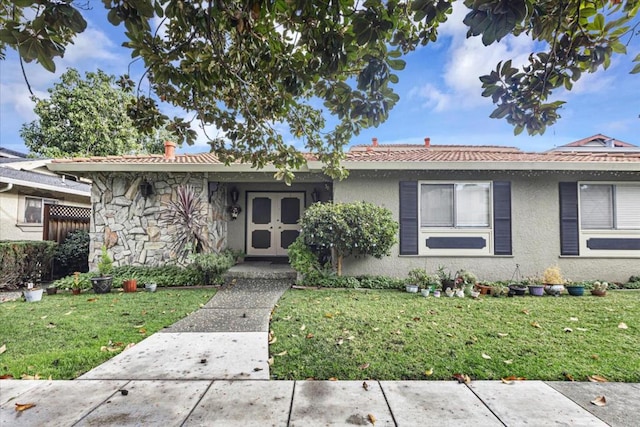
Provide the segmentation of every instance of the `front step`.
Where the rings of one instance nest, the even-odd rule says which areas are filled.
[[[266,261],[251,261],[234,265],[222,276],[227,281],[235,279],[262,279],[295,280],[296,276],[296,272],[287,264],[276,264]]]

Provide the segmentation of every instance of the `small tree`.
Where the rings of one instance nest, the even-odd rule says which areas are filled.
[[[307,209],[301,221],[301,234],[306,245],[312,248],[317,252],[330,251],[336,260],[338,276],[342,275],[342,264],[344,257],[351,256],[370,255],[378,258],[389,255],[391,247],[397,242],[398,223],[393,220],[391,212],[387,209],[365,202],[323,204],[317,203]]]

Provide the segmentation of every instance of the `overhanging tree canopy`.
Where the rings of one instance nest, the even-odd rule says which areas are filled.
[[[437,41],[438,27],[451,14],[453,0],[357,0],[216,0],[197,2],[178,0],[104,0],[110,23],[124,26],[133,57],[143,59],[155,97],[139,96],[129,112],[141,129],[152,130],[169,119],[159,112],[157,101],[179,106],[206,124],[212,124],[225,133],[223,138],[211,138],[211,148],[225,160],[239,159],[261,166],[272,162],[281,169],[280,177],[291,180],[292,170],[304,163],[303,155],[286,143],[276,128],[283,124],[327,165],[327,173],[337,177],[345,175],[339,164],[343,145],[364,128],[382,124],[399,98],[392,87],[400,78],[394,73],[405,68],[401,57],[421,45]],[[640,0],[463,0],[469,11],[464,20],[470,36],[480,36],[486,46],[508,35],[525,33],[545,46],[542,51],[531,53],[527,67],[516,69],[509,60],[481,79],[485,95],[497,105],[491,117],[504,118],[519,132],[540,133],[557,120],[560,103],[547,101],[553,90],[562,87],[569,89],[582,73],[607,68],[614,54],[627,54],[625,45],[638,30],[637,14]],[[37,60],[47,69],[54,69],[52,57],[64,55],[64,48],[86,25],[80,11],[73,7],[72,0],[17,0],[0,8],[0,48],[13,47],[25,61]],[[180,139],[192,144],[196,135],[182,118],[173,118],[169,127]],[[321,107],[314,105],[316,97],[338,122],[328,131]],[[35,17],[23,13],[27,7],[35,10]],[[157,17],[160,28],[150,25]],[[630,71],[640,73],[640,63]]]

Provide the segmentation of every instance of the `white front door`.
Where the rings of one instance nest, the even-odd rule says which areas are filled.
[[[300,228],[299,221],[304,209],[304,192],[277,193],[265,192],[248,192],[247,215],[247,256],[261,255],[268,256],[286,256],[288,246],[297,238]]]

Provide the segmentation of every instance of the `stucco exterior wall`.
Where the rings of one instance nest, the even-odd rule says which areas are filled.
[[[228,216],[225,212],[226,200],[226,185],[221,182],[209,201],[208,182],[218,180],[206,173],[130,173],[115,172],[93,174],[92,205],[90,256],[90,267],[94,270],[100,254],[101,246],[105,244],[116,265],[147,265],[156,266],[176,261],[176,256],[171,250],[175,235],[178,231],[175,225],[162,223],[161,215],[168,202],[175,199],[176,189],[182,185],[189,185],[193,187],[203,203],[202,215],[206,217],[207,228],[205,232],[209,237],[209,242],[216,251],[226,248],[227,224]],[[142,196],[139,187],[143,179],[153,184],[153,194],[147,197]]]
[[[364,172],[352,171],[348,179],[334,183],[334,198],[335,202],[368,201],[392,210],[394,218],[399,219],[399,182],[405,180],[511,180],[512,210],[512,256],[399,256],[399,245],[394,246],[390,256],[379,259],[368,257],[346,259],[343,273],[352,275],[365,274],[377,274],[405,278],[409,270],[420,267],[434,273],[441,264],[454,272],[462,268],[475,272],[481,280],[506,280],[511,278],[518,263],[523,276],[540,275],[547,266],[558,264],[562,270],[565,277],[574,280],[600,279],[614,281],[626,281],[632,274],[637,275],[640,271],[640,260],[636,258],[608,258],[568,257],[560,255],[559,201],[558,183],[562,181],[623,181],[640,180],[639,174],[578,172],[564,174],[547,171],[513,173],[480,171],[394,171]]]
[[[87,198],[67,194],[47,192],[46,194],[33,191],[33,189],[24,189],[16,186],[12,191],[0,193],[0,240],[33,240],[37,241],[42,240],[43,234],[43,228],[42,224],[23,224],[19,222],[19,217],[24,215],[24,196],[46,198],[59,200],[61,204],[72,206],[90,207]]]

